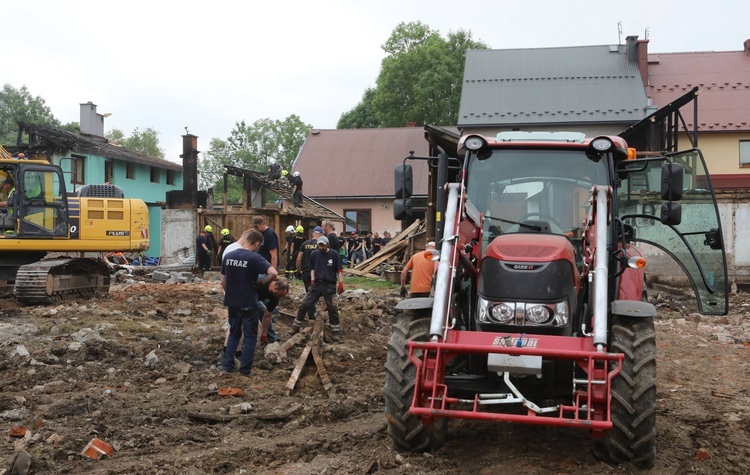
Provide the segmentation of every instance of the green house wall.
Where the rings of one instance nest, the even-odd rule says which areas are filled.
[[[183,186],[183,171],[174,171],[174,184],[167,185],[167,169],[158,168],[158,182],[151,182],[151,166],[135,163],[135,178],[127,178],[127,161],[106,158],[100,156],[71,153],[65,156],[84,157],[84,177],[81,181],[85,184],[105,184],[105,163],[110,160],[113,165],[111,184],[119,186],[123,191],[126,198],[137,198],[143,200],[147,205],[149,210],[150,232],[150,249],[144,254],[149,257],[159,257],[161,252],[161,206],[166,200],[166,192],[174,190],[181,190]],[[72,184],[71,179],[71,170],[72,160],[61,159],[65,157],[53,157],[53,163],[61,166],[65,177],[66,188],[70,194],[80,188],[81,184]]]

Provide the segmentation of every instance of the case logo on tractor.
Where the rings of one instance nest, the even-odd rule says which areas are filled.
[[[107,236],[129,236],[131,232],[127,231],[113,230],[109,230],[105,232]]]
[[[511,265],[505,265],[508,267],[514,270],[531,271],[536,270],[542,267],[542,265],[526,264],[513,264]]]

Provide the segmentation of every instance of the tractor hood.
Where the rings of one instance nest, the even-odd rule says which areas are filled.
[[[484,254],[484,258],[491,258],[507,262],[532,263],[546,263],[558,260],[567,260],[572,266],[575,261],[575,250],[570,241],[565,236],[550,234],[528,233],[517,233],[515,234],[507,234],[496,237],[489,245]]]

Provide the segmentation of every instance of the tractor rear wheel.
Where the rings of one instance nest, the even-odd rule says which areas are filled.
[[[619,352],[625,355],[621,372],[612,382],[611,414],[613,427],[604,437],[597,450],[597,455],[609,462],[629,462],[640,468],[649,468],[653,466],[656,452],[656,350],[655,331],[653,318],[633,318],[613,314],[610,346],[611,352]]]
[[[439,418],[429,425],[425,424],[419,417],[412,415],[408,412],[412,402],[416,377],[416,367],[409,359],[407,342],[412,341],[427,341],[429,336],[430,318],[422,314],[416,315],[408,313],[401,315],[394,326],[388,346],[387,359],[385,366],[386,372],[385,391],[385,413],[387,421],[388,434],[397,450],[413,452],[435,451],[444,444],[447,431],[447,419]]]

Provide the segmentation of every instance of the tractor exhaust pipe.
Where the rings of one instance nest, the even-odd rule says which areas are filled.
[[[440,259],[437,272],[435,293],[430,326],[430,339],[437,342],[443,334],[452,285],[452,265],[454,260],[456,219],[459,198],[460,184],[456,183],[447,184],[448,193],[442,240],[442,247],[440,251]]]
[[[596,203],[596,243],[594,277],[594,344],[599,352],[605,350],[607,343],[608,309],[608,269],[607,252],[608,200],[609,188],[596,186],[595,191]]]

